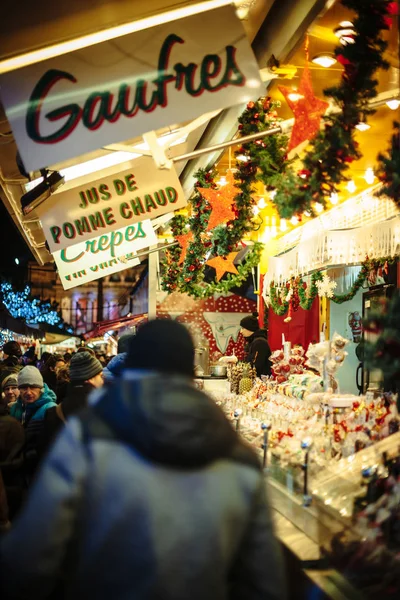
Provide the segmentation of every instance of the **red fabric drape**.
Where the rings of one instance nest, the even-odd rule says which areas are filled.
[[[276,315],[270,307],[269,312],[269,326],[268,337],[270,348],[273,351],[282,347],[282,334],[284,334],[286,341],[290,341],[293,344],[300,344],[306,351],[310,343],[315,343],[319,341],[319,298],[316,298],[310,310],[304,310],[300,308],[296,311],[292,313],[292,320],[288,323],[283,322],[287,315],[281,316]]]

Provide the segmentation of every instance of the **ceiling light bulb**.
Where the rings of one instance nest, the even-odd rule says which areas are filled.
[[[287,230],[287,224],[286,219],[281,219],[280,222],[280,229],[283,233],[284,232]]]
[[[313,58],[311,62],[325,68],[328,68],[334,65],[337,61],[334,55],[330,53],[323,53],[317,55]]]
[[[275,190],[273,190],[269,192],[270,199],[273,200],[275,197],[277,193],[277,191]]]
[[[371,126],[367,123],[363,121],[361,121],[354,127],[360,131],[365,131],[369,129],[370,127]]]
[[[291,221],[292,225],[297,225],[299,221],[298,222],[298,217],[294,216],[293,216],[290,221]]]
[[[260,209],[264,209],[266,207],[266,203],[264,198],[263,197],[258,201],[257,205]]]
[[[324,206],[320,203],[316,202],[318,203],[315,203],[315,209],[317,213],[322,213],[324,209]]]
[[[350,193],[354,193],[356,190],[356,186],[353,180],[350,180],[347,185],[347,189]]]
[[[399,108],[400,104],[400,100],[394,99],[392,99],[388,101],[387,100],[386,105],[392,110],[396,110]]]
[[[337,193],[335,192],[333,192],[330,196],[330,201],[332,205],[336,205],[338,202],[339,198]]]
[[[374,183],[375,177],[374,172],[372,168],[367,168],[365,172],[365,173],[364,177],[367,184],[371,185]]]

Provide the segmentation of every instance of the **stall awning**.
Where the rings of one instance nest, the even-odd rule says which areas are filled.
[[[8,312],[5,308],[0,308],[0,328],[9,330],[16,334],[23,335],[37,339],[43,338],[45,334],[44,331],[38,328],[34,328],[27,325],[23,321],[13,318]]]
[[[95,338],[100,337],[109,331],[113,331],[128,327],[137,326],[145,322],[148,318],[147,312],[142,314],[124,317],[117,319],[105,321],[100,322],[95,324],[94,328],[90,331],[83,335],[85,340],[89,340]]]

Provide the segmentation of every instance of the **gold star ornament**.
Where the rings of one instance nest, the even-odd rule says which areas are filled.
[[[238,254],[238,252],[232,252],[225,257],[219,256],[208,260],[206,264],[212,267],[216,270],[216,279],[218,282],[222,278],[225,273],[229,273],[238,274],[237,269],[234,264],[234,261]]]
[[[207,232],[219,225],[236,218],[233,206],[234,206],[235,197],[242,192],[241,190],[235,186],[234,174],[229,170],[226,176],[227,184],[221,187],[217,190],[212,188],[197,188],[198,192],[204,197],[212,209],[207,226]]]

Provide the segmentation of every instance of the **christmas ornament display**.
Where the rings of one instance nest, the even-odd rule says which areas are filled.
[[[210,214],[207,226],[207,230],[215,229],[213,228],[235,218],[234,202],[237,195],[240,194],[240,189],[236,187],[234,177],[232,171],[228,171],[226,178],[228,183],[218,189],[212,187],[206,188],[197,187],[197,191],[204,197],[211,208],[211,214]]]
[[[233,252],[225,256],[219,256],[212,259],[208,260],[206,264],[212,267],[216,270],[216,279],[218,282],[222,278],[225,273],[230,273],[237,274],[238,270],[234,264],[234,261],[238,254],[238,252]]]
[[[303,366],[305,362],[304,351],[299,345],[290,349],[290,354],[286,357],[283,350],[278,350],[272,353],[270,360],[272,364],[272,370],[273,376],[278,383],[282,383],[286,381],[291,374],[301,374],[305,371]]]

